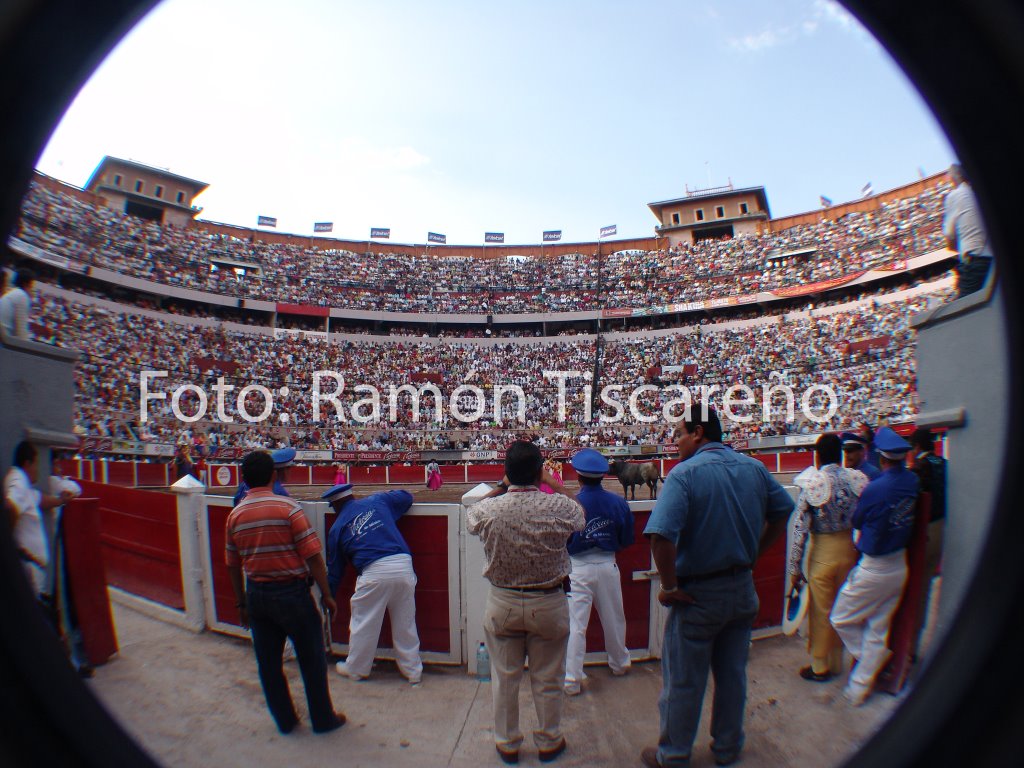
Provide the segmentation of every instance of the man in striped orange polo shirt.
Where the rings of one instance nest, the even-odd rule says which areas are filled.
[[[242,626],[250,628],[261,683],[269,709],[280,731],[286,734],[293,730],[298,720],[283,669],[282,656],[286,637],[292,640],[304,684],[313,732],[323,733],[338,729],[346,722],[345,714],[334,712],[327,681],[327,671],[321,616],[310,591],[313,581],[320,587],[322,605],[332,616],[338,609],[328,586],[326,569],[319,540],[298,503],[273,493],[274,462],[269,453],[258,451],[247,455],[241,464],[243,479],[250,489],[244,500],[229,514],[226,524],[225,558]]]

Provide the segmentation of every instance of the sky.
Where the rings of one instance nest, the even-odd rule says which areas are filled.
[[[929,109],[890,56],[844,8],[831,0],[634,0],[524,0],[514,3],[317,0],[164,0],[126,36],[75,97],[36,164],[39,171],[81,187],[104,155],[130,159],[210,183],[197,200],[201,219],[254,227],[260,214],[278,218],[277,231],[311,235],[314,222],[333,222],[336,238],[366,239],[371,227],[389,227],[392,242],[424,243],[428,231],[446,235],[448,244],[481,244],[485,232],[504,232],[506,244],[539,243],[544,230],[563,230],[562,242],[595,241],[602,226],[617,225],[617,237],[650,237],[657,222],[646,203],[681,197],[694,188],[764,186],[773,218],[818,209],[822,194],[837,203],[858,199],[869,182],[876,193],[945,169],[956,156]]]

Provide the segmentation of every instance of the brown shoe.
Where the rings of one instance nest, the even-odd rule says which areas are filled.
[[[658,758],[658,751],[657,747],[647,747],[642,750],[641,755],[641,761],[646,768],[662,768],[661,764]]]
[[[551,762],[558,758],[565,750],[567,746],[567,742],[563,737],[557,746],[549,750],[539,750],[539,758],[541,762]]]

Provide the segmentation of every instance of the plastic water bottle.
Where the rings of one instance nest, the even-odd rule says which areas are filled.
[[[478,681],[485,682],[489,682],[491,678],[491,671],[489,654],[483,642],[480,642],[476,657],[477,673]]]

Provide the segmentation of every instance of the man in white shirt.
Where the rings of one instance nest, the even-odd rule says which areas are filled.
[[[60,506],[74,496],[67,489],[57,496],[42,493],[33,487],[38,471],[38,456],[35,447],[27,441],[23,441],[16,446],[11,468],[4,480],[4,496],[9,504],[14,539],[35,595],[40,596],[45,592],[50,548],[45,531],[42,513]]]
[[[31,302],[31,295],[34,289],[35,275],[34,271],[27,267],[22,267],[16,273],[11,288],[0,299],[0,325],[8,335],[23,338],[29,338],[28,321]]]
[[[943,231],[949,248],[958,252],[960,256],[960,262],[957,266],[957,279],[958,298],[977,291],[984,286],[993,257],[984,223],[978,208],[977,200],[959,164],[952,164],[948,173],[955,188],[947,194],[944,203]]]

